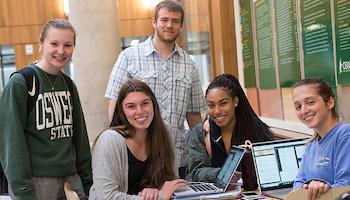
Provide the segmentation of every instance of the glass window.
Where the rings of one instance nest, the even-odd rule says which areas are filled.
[[[187,51],[195,63],[199,70],[203,90],[205,90],[207,86],[210,82],[213,76],[212,72],[211,45],[210,24],[209,17],[209,8],[210,0],[180,0],[184,4],[185,12],[185,18],[184,25],[182,31],[182,41],[180,41],[180,45]]]
[[[4,46],[0,46],[0,94],[9,80],[11,74],[16,71],[15,61],[15,57],[14,50],[13,46],[9,45],[2,45]]]
[[[68,62],[65,66],[63,70],[64,73],[68,76],[74,81],[75,79],[74,68],[74,64],[72,60]]]
[[[210,59],[210,38],[209,32],[187,32],[187,51],[195,63],[199,70],[201,82],[204,88],[204,86],[209,84],[210,82],[210,64],[211,66]]]
[[[149,36],[141,36],[139,37],[125,37],[121,39],[122,41],[122,50],[123,50],[131,46],[137,45],[137,44],[146,40]]]

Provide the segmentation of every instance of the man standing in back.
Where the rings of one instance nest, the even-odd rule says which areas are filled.
[[[157,5],[155,9],[155,14],[152,20],[152,25],[154,29],[154,34],[145,41],[135,46],[126,49],[120,53],[111,73],[105,96],[110,98],[109,109],[109,118],[111,121],[114,111],[117,97],[122,83],[130,79],[135,78],[144,81],[154,92],[160,107],[163,119],[170,124],[177,151],[176,154],[178,162],[179,172],[180,177],[184,178],[186,174],[187,158],[187,145],[185,142],[185,132],[184,123],[185,117],[191,129],[202,120],[200,113],[204,111],[204,98],[201,86],[198,70],[189,55],[174,42],[181,32],[184,18],[184,11],[182,6],[177,1],[171,0],[164,0]]]

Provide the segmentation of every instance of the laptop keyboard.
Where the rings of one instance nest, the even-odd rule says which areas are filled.
[[[198,191],[204,191],[217,190],[217,188],[211,184],[205,184],[202,183],[198,184],[190,184],[189,187],[193,189],[193,190],[197,192]]]

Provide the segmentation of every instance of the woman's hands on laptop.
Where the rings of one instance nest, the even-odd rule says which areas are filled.
[[[328,191],[330,187],[327,183],[320,181],[316,180],[312,180],[310,183],[306,184],[303,185],[303,188],[308,190],[308,200],[314,200],[318,198],[321,194],[326,192]]]
[[[187,187],[187,181],[183,179],[179,179],[171,181],[166,181],[163,185],[160,191],[158,189],[152,188],[145,188],[138,194],[141,196],[142,200],[159,200],[157,199],[163,200],[167,200],[171,199],[172,196],[175,191],[179,189],[183,189],[183,188]]]
[[[159,190],[155,188],[144,188],[139,194],[140,197],[141,195],[142,200],[157,200],[159,195]]]
[[[183,179],[178,179],[176,180],[170,181],[166,181],[162,187],[160,192],[161,192],[163,198],[162,199],[164,200],[168,200],[172,198],[174,192],[179,189],[183,189],[187,187],[187,181]]]

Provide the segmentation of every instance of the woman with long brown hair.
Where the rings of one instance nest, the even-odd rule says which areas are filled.
[[[177,176],[173,146],[168,128],[163,122],[155,96],[149,87],[141,81],[134,79],[123,84],[118,97],[114,115],[109,129],[102,132],[96,140],[93,149],[93,186],[90,193],[90,198],[95,199],[170,199],[174,191],[178,188],[186,186],[186,181],[181,179],[174,180]]]

